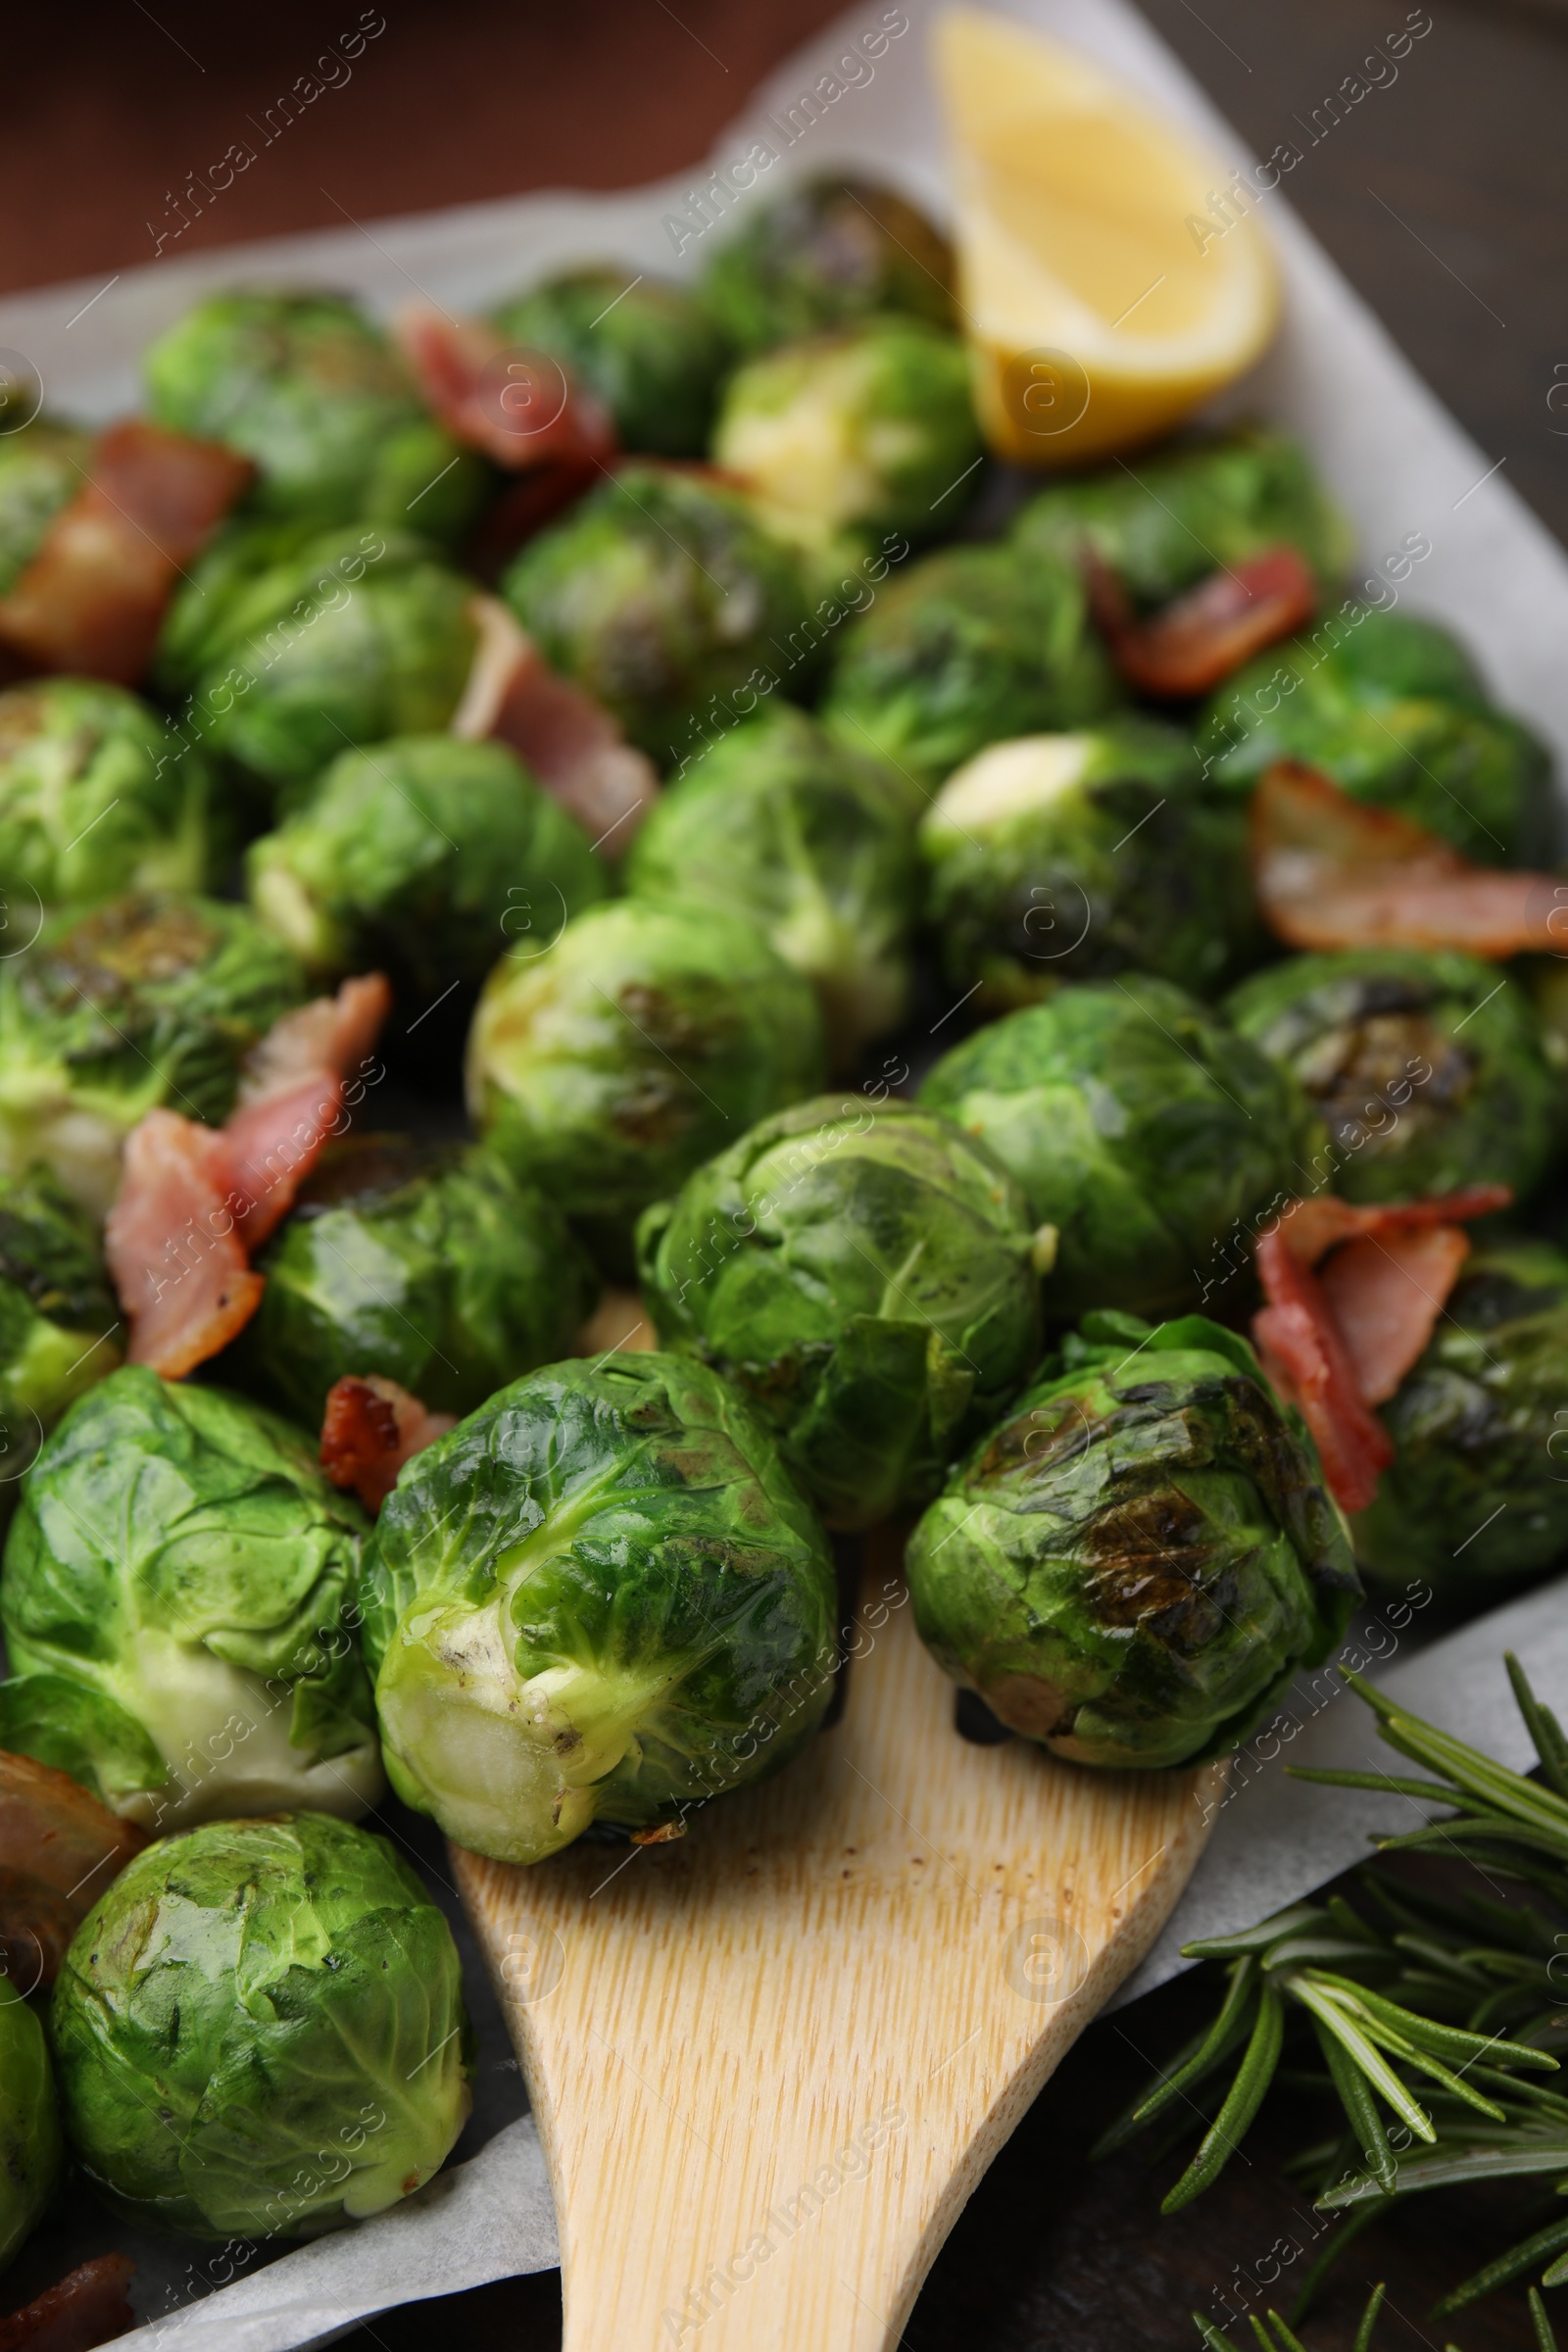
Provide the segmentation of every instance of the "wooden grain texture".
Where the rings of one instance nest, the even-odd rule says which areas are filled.
[[[775,1782],[705,1811],[682,1841],[624,1852],[583,1845],[531,1872],[453,1852],[458,1880],[508,2010],[552,2171],[562,2231],[566,2352],[638,2352],[700,2343],[703,2352],[878,2352],[896,2343],[925,2273],[964,2202],[1062,2054],[1152,1938],[1203,1845],[1216,1774],[1091,1775],[1022,1745],[974,1746],[953,1730],[953,1689],[917,1642],[902,1582],[877,1568],[858,1619],[843,1717]]]

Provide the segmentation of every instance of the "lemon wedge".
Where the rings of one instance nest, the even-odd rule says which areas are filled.
[[[1255,362],[1273,335],[1281,303],[1273,250],[1250,210],[1237,196],[1218,158],[1154,115],[1087,58],[996,15],[957,8],[938,22],[934,62],[952,136],[959,297],[973,353],[979,420],[996,454],[1037,468],[1080,464],[1156,436]]]

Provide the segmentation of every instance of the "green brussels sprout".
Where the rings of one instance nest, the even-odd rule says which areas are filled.
[[[473,2041],[463,1999],[459,1957],[444,1914],[387,1840],[315,1812],[265,1820],[214,1822],[139,1852],[109,1887],[76,1934],[54,1990],[51,2028],[68,2137],[90,2184],[126,2221],[204,2239],[306,2237],[347,2218],[366,2218],[395,2204],[439,2171],[470,2111]]]
[[[992,742],[1084,725],[1108,712],[1124,698],[1102,640],[1090,620],[1085,587],[1072,564],[1048,559],[1025,562],[1007,546],[961,546],[926,557],[886,589],[865,617],[846,631],[821,710],[824,724],[853,748],[879,753],[928,790]]]
[[[400,993],[425,1003],[456,979],[475,983],[516,936],[549,938],[568,917],[607,896],[610,880],[579,825],[537,784],[508,746],[438,735],[414,735],[340,754],[279,829],[253,843],[247,857],[248,890],[257,914],[318,973],[333,977],[372,967],[387,969]]]
[[[1424,1578],[1442,1599],[1472,1598],[1553,1566],[1568,1548],[1568,1467],[1558,1450],[1568,1440],[1568,1255],[1543,1242],[1511,1238],[1482,1246],[1467,1259],[1425,1350],[1379,1414],[1396,1446],[1396,1461],[1380,1475],[1376,1500],[1351,1521],[1358,1561],[1369,1585],[1385,1587]]]
[[[1039,1248],[1020,1190],[988,1151],[943,1117],[901,1102],[824,1097],[769,1117],[690,1179],[677,1198],[650,1208],[637,1230],[644,1299],[665,1345],[702,1356],[752,1395],[778,1437],[786,1462],[833,1527],[861,1528],[936,1493],[948,1464],[995,1415],[1030,1371],[1039,1348]]]
[[[1151,1328],[1134,1315],[1095,1313],[997,1430],[982,1440],[915,1528],[905,1557],[918,1632],[948,1675],[976,1690],[1004,1723],[1068,1760],[1104,1767],[1172,1767],[1226,1753],[1274,1706],[1300,1667],[1320,1664],[1341,1637],[1359,1590],[1344,1519],[1325,1490],[1315,1449],[1300,1417],[1275,1400],[1245,1339],[1198,1315]]]
[[[1051,1313],[1071,1319],[1099,1305],[1157,1313],[1206,1297],[1219,1246],[1259,1205],[1301,1189],[1293,1158],[1302,1113],[1293,1081],[1213,1014],[1167,981],[1136,975],[1112,983],[1068,985],[1050,1001],[982,1028],[940,1059],[922,1086],[920,1100],[983,1142],[1022,1188],[1032,1221],[1056,1227],[1059,1243],[1047,1298]]]
[[[908,941],[918,906],[919,881],[908,786],[894,768],[835,744],[798,710],[773,704],[721,738],[652,808],[629,853],[625,876],[633,894],[700,901],[747,914],[761,928],[777,953],[816,987],[835,1062],[850,1067],[864,1042],[897,1023],[906,1006],[909,983]]]
[[[577,269],[548,280],[491,311],[492,323],[512,342],[549,354],[607,404],[623,449],[669,458],[696,459],[706,455],[719,382],[730,356],[725,339],[699,300],[683,286],[646,273],[628,280],[625,269],[607,267]]]
[[[38,1169],[20,1177],[0,1176],[0,1523],[8,1514],[18,1492],[16,1484],[49,1429],[76,1396],[113,1370],[119,1361],[120,1309],[107,1280],[94,1224],[47,1172]]]
[[[481,994],[468,1041],[469,1108],[480,1131],[524,1181],[538,1185],[572,1216],[623,1227],[755,1119],[815,1090],[823,1069],[822,1023],[813,991],[744,914],[710,905],[634,899],[599,906],[569,922],[547,951],[528,961],[502,959]]]
[[[33,1462],[6,1544],[0,1611],[14,1680],[0,1686],[0,1746],[72,1773],[118,1814],[156,1829],[301,1804],[351,1816],[374,1801],[381,1788],[368,1685],[350,1630],[365,1518],[357,1503],[325,1483],[307,1433],[220,1389],[171,1383],[134,1364],[115,1371],[74,1404]]]
[[[165,724],[142,701],[118,686],[87,679],[52,676],[0,691],[0,872],[11,890],[34,893],[41,904],[85,903],[123,888],[184,890],[204,888],[215,868],[211,778],[198,753],[171,760]]]
[[[1521,1199],[1534,1190],[1553,1161],[1561,1139],[1561,1081],[1545,1055],[1537,1014],[1526,993],[1489,963],[1465,955],[1389,948],[1292,956],[1250,978],[1232,993],[1224,1007],[1238,1030],[1298,1078],[1328,1131],[1319,1158],[1319,1177],[1352,1201],[1391,1200],[1494,1182],[1508,1184]]]
[[[4,2271],[49,2205],[61,2175],[63,2144],[52,2073],[42,2025],[16,1986],[0,1974],[0,2272]]]
[[[0,437],[0,596],[6,595],[37,553],[56,514],[74,497],[82,482],[92,445],[92,435],[81,428],[40,415],[25,427]]]
[[[305,1001],[306,979],[297,958],[243,907],[187,895],[128,893],[88,911],[67,910],[45,922],[30,953],[0,962],[0,1171],[47,1163],[74,1197],[101,1216],[114,1195],[124,1135],[153,1107],[167,1105],[210,1123],[220,1123],[234,1103],[242,1058],[275,1019]]]
[[[966,992],[979,983],[979,1006],[993,1012],[1044,1000],[1064,980],[1140,968],[1207,995],[1257,960],[1264,944],[1250,879],[1244,810],[1205,791],[1188,739],[1156,720],[1128,717],[1092,732],[1035,735],[990,746],[950,777],[922,819],[918,838],[928,871],[927,914],[940,935],[948,979]]]
[[[702,285],[705,304],[734,347],[749,354],[881,313],[902,313],[949,329],[956,325],[955,264],[950,243],[917,207],[886,185],[855,176],[827,173],[797,183],[766,208],[755,208],[743,232],[714,253]]]
[[[1076,564],[1087,548],[1113,571],[1137,609],[1159,607],[1218,568],[1237,565],[1281,543],[1293,546],[1305,559],[1325,592],[1338,584],[1349,564],[1353,545],[1349,528],[1321,486],[1303,447],[1288,434],[1243,427],[1225,435],[1192,440],[1141,458],[1135,466],[1110,467],[1040,491],[1013,522],[1013,543],[1029,558],[1045,554]]]
[[[177,431],[221,443],[254,461],[260,474],[248,504],[256,513],[306,516],[319,525],[359,518],[400,524],[416,504],[420,529],[446,542],[458,537],[474,517],[490,478],[482,461],[457,444],[426,411],[394,346],[351,299],[325,291],[246,288],[209,295],[151,344],[143,358],[149,415]]]
[[[293,1213],[257,1261],[268,1281],[260,1306],[239,1342],[239,1362],[284,1408],[312,1427],[319,1426],[326,1393],[341,1376],[378,1375],[398,1382],[432,1409],[465,1413],[517,1375],[567,1353],[596,1294],[591,1269],[557,1208],[486,1151],[369,1134],[331,1145],[300,1192]]]
[[[807,589],[798,554],[766,530],[746,499],[729,487],[647,464],[623,466],[562,520],[527,544],[501,583],[505,596],[549,661],[616,715],[629,739],[664,765],[678,760],[710,701],[737,692],[760,666],[770,680],[782,648],[807,625]]]
[[[962,509],[943,504],[980,460],[981,442],[970,396],[968,361],[962,341],[916,318],[890,315],[770,351],[740,368],[726,387],[714,435],[715,463],[743,477],[775,527],[809,544],[827,544],[836,533],[901,531],[929,538]]]
[[[752,1407],[704,1365],[654,1351],[562,1363],[516,1381],[407,1465],[382,1512],[365,1568],[366,1632],[389,1778],[399,1794],[470,1850],[531,1864],[565,1846],[593,1822],[631,1831],[676,1823],[708,1798],[756,1782],[790,1759],[822,1718],[835,1663],[833,1569],[823,1537]]]
[[[1199,724],[1199,749],[1213,784],[1245,795],[1275,760],[1296,759],[1323,771],[1351,796],[1417,821],[1482,863],[1540,863],[1555,855],[1558,823],[1547,750],[1522,723],[1490,708],[1468,659],[1450,636],[1431,622],[1363,607],[1243,666],[1209,703]]]

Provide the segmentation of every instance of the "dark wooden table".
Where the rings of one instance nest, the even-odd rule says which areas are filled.
[[[1310,144],[1313,111],[1406,16],[1403,0],[1144,0],[1154,23],[1257,149],[1294,137],[1306,151],[1288,187],[1293,202],[1438,391],[1556,532],[1568,540],[1568,7],[1559,0],[1431,0],[1432,28],[1387,85]],[[823,0],[575,0],[556,11],[487,0],[383,0],[384,26],[323,95],[183,234],[179,250],[367,219],[564,183],[612,188],[672,171],[701,154],[760,74],[836,10]],[[1306,2202],[1284,2181],[1267,2130],[1210,2197],[1172,2223],[1156,2219],[1157,2193],[1180,2160],[1085,2166],[1086,2146],[1152,2062],[1182,2038],[1193,1993],[1181,1984],[1090,2031],[1002,2156],[940,2257],[904,2340],[915,2352],[1175,2352],[1198,2342],[1186,2313],[1218,2310],[1279,2241],[1305,2237]],[[174,195],[363,20],[356,0],[270,0],[267,9],[218,9],[193,0],[115,0],[113,5],[12,11],[0,88],[0,291],[150,260]],[[1437,2352],[1455,2334],[1468,2352],[1521,2352],[1532,2341],[1518,2301],[1500,2299],[1445,2328],[1425,2317],[1435,2296],[1496,2249],[1498,2223],[1470,2204],[1429,2198],[1361,2243],[1307,2331],[1313,2352],[1345,2352],[1369,2279],[1391,2283],[1380,2352]],[[546,2352],[560,2341],[559,2284],[552,2274],[384,2316],[348,2341],[392,2352],[452,2340]]]

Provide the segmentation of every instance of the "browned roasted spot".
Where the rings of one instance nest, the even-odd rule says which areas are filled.
[[[692,1123],[693,1111],[688,1093],[675,1072],[662,1069],[641,1073],[618,1092],[611,1112],[612,1124],[633,1144],[658,1149],[680,1138]]]
[[[218,943],[219,933],[196,909],[172,900],[139,897],[118,901],[82,919],[59,944],[56,957],[85,995],[95,1001],[116,997],[125,985],[172,978],[199,963]]]
[[[1394,1129],[1386,1114],[1396,1108],[1408,1134],[1431,1125],[1435,1117],[1463,1104],[1473,1088],[1477,1063],[1465,1047],[1444,1033],[1420,1007],[1373,1004],[1317,1039],[1297,1065],[1303,1083],[1318,1102],[1337,1144],[1378,1147],[1379,1133],[1363,1134],[1363,1122],[1375,1120],[1377,1130]]]
[[[1004,1424],[992,1439],[971,1476],[981,1482],[1004,1475],[1025,1465],[1038,1476],[1086,1450],[1098,1429],[1109,1428],[1111,1422],[1092,1419],[1078,1398],[1067,1397],[1048,1402]]]
[[[710,1008],[700,1021],[687,1006],[664,991],[645,983],[629,982],[617,992],[617,1003],[628,1019],[660,1050],[672,1054],[701,1054],[710,1050],[713,1033],[713,1014],[717,1007]]]
[[[1111,1504],[1096,1515],[1083,1532],[1082,1548],[1092,1568],[1084,1590],[1087,1603],[1100,1624],[1117,1628],[1146,1628],[1176,1647],[1196,1647],[1211,1637],[1220,1617],[1217,1604],[1199,1580],[1213,1550],[1202,1512],[1179,1490],[1163,1489]]]
[[[996,1716],[1016,1733],[1041,1740],[1069,1726],[1076,1710],[1065,1694],[1044,1678],[1012,1672],[988,1685],[980,1694]]]
[[[686,1826],[684,1820],[677,1820],[631,1832],[631,1843],[639,1845],[646,1845],[671,1841],[686,1836]]]

